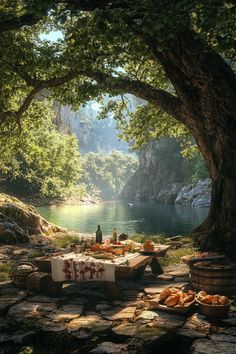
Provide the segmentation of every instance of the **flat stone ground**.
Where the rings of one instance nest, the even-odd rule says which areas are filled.
[[[53,298],[40,294],[32,293],[24,289],[18,289],[9,281],[0,283],[0,354],[26,353],[58,354],[77,353],[93,353],[102,354],[131,353],[185,354],[189,353],[196,354],[236,354],[236,312],[233,306],[228,318],[211,322],[203,316],[199,315],[196,306],[185,316],[168,313],[155,309],[155,299],[165,286],[169,286],[187,290],[192,287],[188,275],[188,270],[185,265],[173,266],[167,268],[164,275],[153,276],[148,268],[141,279],[134,281],[118,282],[123,300],[110,300],[99,282],[74,284],[64,284],[61,297]]]

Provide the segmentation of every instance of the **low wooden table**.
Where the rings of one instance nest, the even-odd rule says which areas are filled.
[[[155,246],[154,248],[154,252],[147,252],[143,251],[139,252],[143,255],[144,255],[152,257],[151,263],[150,264],[152,272],[152,274],[157,274],[155,275],[163,274],[164,272],[157,258],[158,257],[165,257],[165,256],[167,252],[170,248],[172,246],[168,245],[162,245],[158,246]]]
[[[99,281],[99,283],[102,283],[106,292],[107,292],[110,298],[115,299],[120,298],[120,290],[117,285],[116,281],[122,280],[126,280],[137,279],[141,277],[147,265],[151,264],[153,256],[149,255],[142,255],[138,254],[135,258],[130,259],[128,265],[116,265],[115,270],[115,282]],[[39,271],[42,271],[47,273],[51,273],[51,260],[52,256],[48,256],[46,257],[39,257],[35,258],[34,263],[38,267]]]

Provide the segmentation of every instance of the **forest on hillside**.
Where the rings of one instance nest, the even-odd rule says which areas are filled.
[[[121,197],[123,189],[137,170],[142,160],[142,151],[150,145],[151,139],[140,147],[135,146],[135,137],[127,138],[128,130],[124,128],[122,137],[130,143],[130,150],[136,151],[130,154],[122,141],[118,144],[118,134],[122,132],[117,130],[115,125],[105,123],[109,118],[104,117],[102,126],[98,126],[96,117],[92,114],[85,114],[84,110],[78,112],[75,117],[73,111],[67,109],[67,116],[61,116],[60,121],[55,113],[55,106],[51,100],[43,100],[34,103],[29,114],[24,121],[21,127],[21,135],[14,134],[10,136],[6,135],[0,147],[0,153],[1,188],[7,192],[21,196],[34,196],[40,198],[65,198],[74,197],[81,198],[87,195],[98,197],[107,200]],[[156,169],[155,174],[162,173],[159,166],[164,164],[165,175],[174,175],[173,180],[185,183],[191,183],[208,176],[206,166],[196,150],[193,155],[182,156],[185,150],[181,146],[181,139],[177,140],[173,138],[163,145],[157,156]],[[107,139],[101,139],[102,134],[112,138],[107,145]],[[31,119],[32,114],[37,115],[37,121]],[[156,182],[162,186],[162,180]],[[122,150],[115,150],[118,146]],[[152,172],[147,170],[147,174]]]

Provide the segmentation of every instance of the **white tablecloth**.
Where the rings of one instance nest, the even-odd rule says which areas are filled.
[[[85,255],[81,253],[77,254],[72,252],[64,255],[56,256],[51,259],[52,278],[55,282],[72,281],[70,280],[79,281],[102,281],[115,282],[115,269],[116,265],[124,264],[131,259],[136,257],[138,254],[129,254],[125,256],[115,258],[114,261],[106,260],[101,260]]]

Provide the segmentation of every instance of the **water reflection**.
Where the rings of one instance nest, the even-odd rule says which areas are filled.
[[[169,205],[157,204],[153,201],[145,202],[134,202],[132,207],[129,206],[127,201],[111,201],[105,202],[98,205],[78,206],[48,207],[41,207],[37,208],[41,215],[51,222],[75,231],[89,233],[94,233],[99,223],[104,234],[109,234],[115,226],[119,232],[125,232],[130,234],[143,232],[153,234],[161,233],[169,235],[186,234],[190,233],[194,228],[202,222],[207,215],[209,209],[203,208],[190,208],[189,206],[175,205]]]

